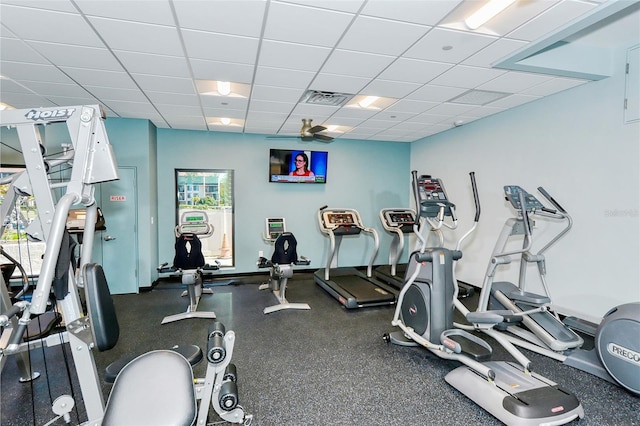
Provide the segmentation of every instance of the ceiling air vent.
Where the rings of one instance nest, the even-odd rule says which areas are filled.
[[[331,92],[313,90],[309,90],[305,92],[300,101],[302,103],[330,106],[341,106],[348,102],[354,95],[350,94]]]
[[[460,95],[449,100],[448,102],[475,105],[483,106],[512,94],[513,93],[509,93],[492,91],[474,90],[472,89]]]

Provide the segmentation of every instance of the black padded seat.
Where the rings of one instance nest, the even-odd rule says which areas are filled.
[[[105,383],[114,383],[117,376],[127,364],[137,357],[134,355],[126,355],[108,365],[105,370],[104,379]],[[203,357],[203,352],[199,346],[195,345],[189,345],[181,346],[175,345],[171,350],[180,354],[188,361],[192,367],[201,361]]]
[[[195,424],[197,414],[196,397],[191,366],[183,356],[172,350],[159,350],[146,353],[136,358],[124,367],[117,377],[105,409],[102,426],[191,426]]]

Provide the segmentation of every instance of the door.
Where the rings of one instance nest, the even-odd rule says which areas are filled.
[[[138,293],[138,255],[136,171],[136,167],[118,167],[120,180],[101,184],[100,197],[100,206],[105,217],[106,231],[101,231],[102,264],[109,287],[112,294]]]

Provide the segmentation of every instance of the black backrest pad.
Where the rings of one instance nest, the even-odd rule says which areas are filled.
[[[82,270],[85,292],[88,313],[96,346],[101,351],[111,349],[117,343],[119,336],[119,326],[114,305],[102,267],[97,264],[85,264]]]
[[[285,232],[277,238],[274,244],[274,252],[271,261],[275,264],[290,264],[295,262],[298,260],[297,249],[297,242],[293,234],[289,232]]]
[[[180,235],[177,239],[175,245],[175,254],[173,267],[181,269],[194,269],[205,265],[205,260],[202,251],[202,244],[198,237],[194,234],[186,233]]]

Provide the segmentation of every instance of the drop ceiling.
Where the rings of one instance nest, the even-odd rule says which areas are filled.
[[[632,47],[640,42],[639,1],[520,0],[483,26],[472,31],[463,23],[466,16],[483,4],[478,0],[229,0],[138,0],[116,1],[86,0],[0,0],[0,102],[19,108],[101,104],[110,117],[147,119],[160,128],[167,128],[293,136],[301,127],[301,118],[313,118],[313,125],[336,126],[329,135],[337,138],[411,142],[608,76],[605,68],[580,61],[580,67],[570,66],[572,55],[591,55],[599,63],[599,51]],[[386,107],[374,109],[303,102],[308,91],[387,97]],[[199,93],[213,81],[230,81],[242,94],[228,97]],[[565,61],[546,57],[559,45]],[[221,118],[229,118],[230,125],[221,125]],[[487,98],[486,93],[501,94]]]

